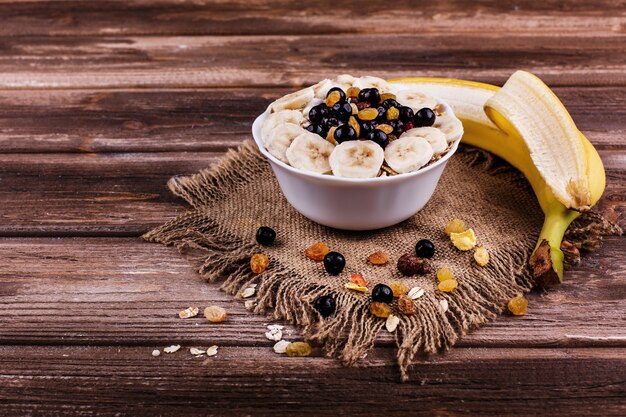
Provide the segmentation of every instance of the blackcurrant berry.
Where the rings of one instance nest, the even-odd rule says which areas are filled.
[[[346,261],[343,255],[337,252],[330,252],[324,256],[323,263],[325,268],[328,273],[332,275],[337,275],[342,272],[345,266]]]
[[[309,114],[308,116],[311,123],[319,123],[322,119],[323,117],[327,115],[329,110],[327,106],[323,103],[320,104],[313,107],[309,110]]]
[[[384,284],[377,284],[372,291],[372,300],[377,302],[390,303],[393,301],[393,293],[390,287]]]
[[[399,119],[403,122],[405,123],[409,121],[412,121],[414,117],[414,113],[412,109],[410,107],[406,106],[401,106],[398,108],[399,112]]]
[[[415,252],[417,257],[422,258],[432,258],[435,252],[435,248],[433,243],[430,240],[424,239],[419,241],[418,241],[415,247]]]
[[[435,113],[429,108],[422,108],[416,112],[413,121],[415,127],[428,127],[433,125],[435,121],[436,117]]]
[[[276,233],[271,227],[262,226],[257,230],[256,235],[256,241],[260,244],[266,246],[271,245],[274,241],[276,237]]]
[[[328,90],[326,97],[327,97],[334,91],[338,91],[340,95],[340,101],[345,101],[346,99],[346,93],[339,87],[334,87]]]
[[[357,138],[356,132],[354,128],[347,124],[343,124],[338,127],[334,132],[334,139],[339,143],[351,140],[356,140]]]
[[[374,106],[378,105],[380,101],[380,94],[378,89],[374,88],[367,88],[360,91],[358,97],[359,102],[367,102]]]
[[[378,144],[384,149],[388,145],[389,141],[388,135],[384,132],[383,131],[378,129],[374,129],[374,130],[367,134],[366,139],[374,142]]]
[[[315,299],[314,304],[314,308],[324,317],[328,317],[334,313],[336,308],[336,304],[335,299],[329,295],[319,296],[319,297]]]
[[[332,108],[333,114],[340,120],[346,121],[351,115],[352,113],[352,108],[350,104],[350,103],[343,101],[345,102],[339,102],[334,105],[333,106]]]

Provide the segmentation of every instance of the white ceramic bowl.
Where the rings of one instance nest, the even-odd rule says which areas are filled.
[[[392,176],[361,179],[343,178],[299,170],[284,163],[273,156],[266,150],[261,138],[261,128],[269,112],[269,108],[254,121],[252,128],[253,137],[261,152],[269,161],[285,198],[296,210],[306,217],[322,225],[345,230],[371,230],[391,226],[407,219],[422,209],[430,199],[449,159],[457,150],[460,139],[454,142],[452,147],[441,159],[426,167],[411,173]],[[452,113],[452,109],[444,104],[447,112]]]

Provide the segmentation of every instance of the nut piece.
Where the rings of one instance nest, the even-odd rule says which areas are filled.
[[[475,251],[474,254],[474,258],[478,265],[482,266],[486,266],[488,264],[490,257],[488,252],[484,246],[478,246]]]
[[[388,332],[393,333],[396,329],[400,321],[398,317],[392,314],[390,314],[387,318],[385,325],[386,328]]]
[[[265,271],[269,264],[269,259],[266,255],[262,254],[255,254],[251,257],[250,264],[253,273],[259,274]]]
[[[369,255],[367,259],[371,264],[376,265],[382,265],[386,264],[389,260],[389,256],[385,253],[381,251],[377,251]]]
[[[407,286],[400,282],[394,282],[389,285],[391,289],[394,297],[400,297],[400,296],[408,293],[409,289]]]
[[[418,274],[426,274],[432,271],[432,268],[430,264],[427,259],[419,258],[411,254],[405,254],[400,257],[397,264],[398,269],[403,275],[408,276],[412,276]]]
[[[291,357],[304,357],[309,356],[312,352],[312,348],[308,343],[304,342],[292,342],[287,345],[286,350],[286,354]]]
[[[476,245],[476,237],[473,230],[471,228],[466,231],[462,233],[451,233],[450,237],[453,244],[456,248],[460,250],[465,251],[473,249]]]
[[[193,317],[197,316],[199,312],[199,308],[194,306],[193,306],[179,312],[179,317],[184,319]]]
[[[322,242],[316,242],[304,251],[305,256],[315,261],[322,261],[327,253],[331,252],[326,243]]]
[[[416,313],[417,311],[417,307],[415,303],[412,298],[406,295],[403,295],[399,297],[398,302],[398,308],[401,313],[407,315],[411,315]]]
[[[372,314],[377,317],[383,318],[387,318],[391,313],[392,312],[391,308],[388,304],[381,302],[372,302],[369,307],[371,314]]]
[[[465,226],[466,228],[464,221],[459,219],[453,219],[445,226],[444,230],[445,234],[449,236],[453,233],[461,233],[465,231]]]
[[[204,309],[204,315],[209,322],[215,323],[224,322],[227,318],[227,313],[225,309],[221,307],[217,306],[210,306]]]
[[[528,300],[522,296],[518,296],[511,299],[508,304],[508,310],[514,315],[518,316],[522,316],[526,314],[528,305]]]

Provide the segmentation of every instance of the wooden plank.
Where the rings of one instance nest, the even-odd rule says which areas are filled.
[[[125,36],[52,38],[44,37],[3,38],[0,59],[0,88],[71,88],[186,87],[293,86],[312,84],[323,78],[346,72],[375,75],[388,78],[406,76],[435,76],[473,79],[501,84],[517,69],[524,68],[535,73],[552,85],[624,85],[626,81],[626,62],[623,58],[625,36],[620,33],[603,36],[575,33],[556,36],[522,32],[504,36],[500,33],[481,32],[459,35],[454,33],[409,35],[405,34],[343,36],[339,35],[281,36],[181,36],[139,37]]]
[[[475,2],[464,0],[429,3],[427,8],[410,1],[395,1],[392,7],[378,1],[351,1],[337,2],[326,0],[293,3],[286,1],[247,1],[241,0],[225,2],[189,1],[166,1],[150,2],[134,0],[126,1],[73,2],[69,1],[2,1],[0,5],[0,36],[74,36],[119,34],[128,35],[155,35],[308,34],[369,33],[402,33],[490,31],[514,31],[529,30],[556,34],[566,32],[594,31],[603,32],[618,32],[624,25],[624,6],[622,2],[607,0],[591,2],[578,0],[564,3],[518,0],[514,5],[494,0]]]
[[[250,136],[250,126],[254,117],[262,112],[271,100],[284,94],[290,90],[270,88],[236,89],[165,90],[24,90],[20,91],[0,90],[0,153],[80,152],[95,153],[108,152],[221,151],[234,146]],[[626,114],[626,87],[561,87],[554,90],[568,108],[577,124],[597,147],[626,149],[626,145],[622,139]]]
[[[594,415],[621,416],[626,412],[625,349],[454,349],[444,356],[433,357],[414,366],[409,383],[398,384],[398,372],[390,363],[393,355],[391,349],[382,349],[364,359],[368,368],[344,368],[335,361],[321,357],[291,358],[275,354],[268,348],[224,347],[203,366],[204,359],[192,357],[187,350],[154,358],[150,354],[154,346],[124,347],[65,347],[1,346],[0,351],[3,389],[0,393],[0,413],[7,415],[230,415],[369,415],[376,409],[376,414],[421,416],[444,415],[544,415],[547,409],[551,415],[586,416]]]
[[[181,201],[172,197],[166,187],[167,180],[172,176],[190,174],[211,164],[222,154],[209,152],[177,153],[162,152],[158,153],[120,154],[112,153],[92,154],[0,154],[0,208],[0,236],[137,236],[184,211],[186,207]],[[608,186],[601,204],[602,210],[614,212],[614,220],[626,227],[626,204],[623,166],[626,162],[626,153],[620,150],[600,150],[608,175]]]
[[[209,285],[194,271],[191,264],[177,250],[131,238],[93,238],[38,239],[0,238],[0,327],[0,344],[44,344],[51,345],[82,344],[165,345],[173,343],[191,344],[214,343],[224,346],[273,346],[264,336],[266,318],[246,311],[241,302],[218,290],[218,284]],[[606,238],[604,247],[597,253],[586,257],[583,265],[567,272],[565,283],[551,292],[530,294],[529,315],[522,317],[503,316],[494,322],[462,338],[458,347],[626,347],[626,306],[622,300],[626,290],[626,238]],[[199,306],[220,305],[227,309],[230,318],[222,324],[210,324],[201,316],[185,320],[178,318],[178,312],[191,305]],[[385,333],[380,337],[380,345],[389,347],[393,344],[390,336]],[[289,325],[285,338],[292,339],[301,333]]]

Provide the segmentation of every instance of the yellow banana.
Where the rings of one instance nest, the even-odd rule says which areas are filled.
[[[528,147],[523,139],[504,117],[495,112],[489,115],[496,120],[497,126],[492,122],[483,110],[486,102],[498,91],[499,87],[487,84],[462,80],[439,78],[404,78],[391,80],[389,82],[419,84],[425,92],[448,102],[463,124],[465,133],[461,142],[483,149],[500,157],[522,172],[531,185],[545,216],[544,223],[531,259],[531,268],[538,284],[545,287],[561,282],[563,278],[563,263],[564,255],[560,247],[565,232],[569,224],[581,213],[567,208],[555,195],[552,190],[545,182],[532,159]],[[591,195],[591,206],[600,199],[605,187],[605,176],[604,167],[596,150],[582,133],[577,132],[583,145],[586,163],[588,187]]]

